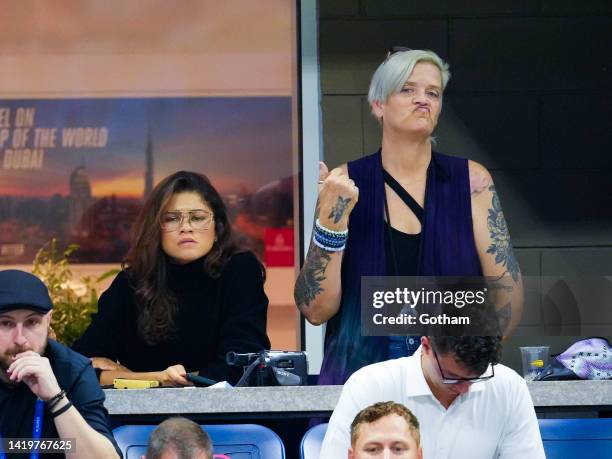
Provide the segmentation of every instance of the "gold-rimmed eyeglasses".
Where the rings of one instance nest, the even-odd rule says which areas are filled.
[[[160,220],[161,229],[167,232],[172,232],[180,229],[185,219],[193,230],[209,230],[214,219],[214,215],[210,212],[205,210],[190,210],[188,211],[168,211],[163,213]]]

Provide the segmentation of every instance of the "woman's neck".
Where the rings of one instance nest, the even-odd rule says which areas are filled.
[[[398,180],[407,179],[418,179],[425,173],[430,162],[432,153],[430,138],[425,139],[413,140],[404,138],[400,139],[395,139],[384,136],[382,144],[382,162],[384,169]]]

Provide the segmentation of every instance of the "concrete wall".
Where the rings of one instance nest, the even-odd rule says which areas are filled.
[[[380,141],[379,128],[369,112],[366,96],[370,78],[392,44],[434,50],[450,63],[452,76],[445,95],[443,112],[436,132],[439,151],[473,159],[485,165],[493,174],[523,273],[535,276],[568,275],[612,275],[612,61],[612,2],[605,0],[431,0],[426,2],[409,0],[319,0],[320,29],[319,34],[323,122],[324,158],[331,167],[377,150]],[[504,360],[516,369],[520,365],[518,345],[550,343],[552,352],[561,352],[575,337],[512,338],[506,345]],[[612,297],[601,308],[612,308]]]

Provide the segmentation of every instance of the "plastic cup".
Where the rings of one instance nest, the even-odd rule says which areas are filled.
[[[535,346],[533,347],[520,347],[522,360],[523,376],[528,381],[532,381],[541,373],[548,362],[550,346]]]

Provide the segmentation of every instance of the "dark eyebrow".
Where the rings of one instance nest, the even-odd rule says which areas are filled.
[[[34,316],[41,317],[45,315],[35,311],[30,314],[26,316],[26,319],[28,319]]]
[[[17,321],[17,319],[10,315],[6,313],[2,313],[4,314],[0,314],[0,319],[7,319],[15,321]],[[34,316],[41,317],[45,315],[38,312],[34,311],[33,312],[27,315],[24,319],[25,320],[30,318]]]
[[[444,373],[444,376],[446,376],[448,380],[449,379],[463,379],[467,378],[465,376],[461,376],[451,372],[447,372],[449,371],[440,367]]]
[[[180,210],[169,210],[165,212],[169,212],[179,213],[183,212],[199,212],[197,211],[206,212],[212,212],[211,210],[200,208],[196,209]]]

